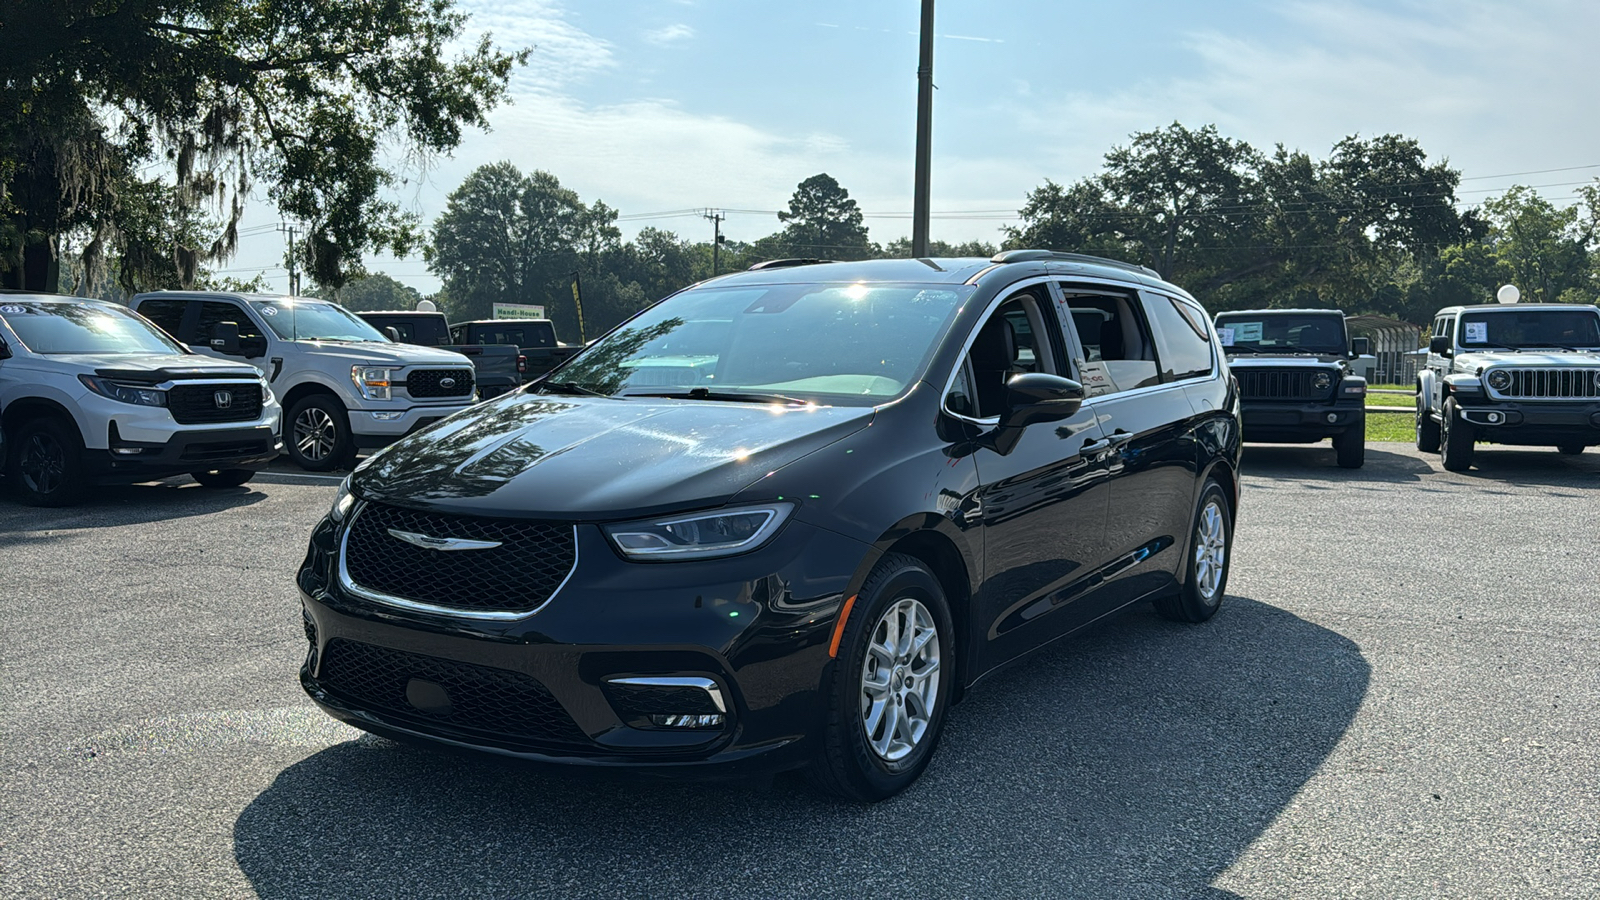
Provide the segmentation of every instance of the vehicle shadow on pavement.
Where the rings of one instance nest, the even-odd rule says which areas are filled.
[[[1325,443],[1317,445],[1245,445],[1239,469],[1246,476],[1310,482],[1341,482],[1414,483],[1437,471],[1425,461],[1414,456],[1383,450],[1369,444],[1366,449],[1364,467],[1356,469],[1337,468],[1332,450]]]
[[[238,816],[234,830],[236,862],[261,897],[385,896],[942,897],[964,896],[1233,897],[1211,884],[1288,804],[1334,748],[1352,721],[1368,688],[1370,667],[1351,640],[1264,603],[1233,596],[1211,622],[1193,627],[1162,621],[1145,605],[984,681],[954,710],[937,756],[922,781],[898,798],[870,807],[821,798],[794,775],[763,784],[619,781],[563,777],[487,759],[459,758],[367,737],[328,748],[288,768]]]
[[[207,489],[184,477],[155,483],[98,487],[92,490],[83,502],[70,507],[40,508],[23,505],[0,488],[0,547],[10,538],[23,539],[19,533],[63,529],[93,528],[145,524],[213,513],[258,503],[267,498],[265,494],[247,485],[239,488]]]
[[[1600,448],[1590,448],[1581,455],[1567,456],[1545,448],[1524,449],[1501,446],[1479,445],[1474,453],[1472,469],[1451,475],[1486,482],[1497,481],[1521,485],[1533,485],[1594,490],[1600,487]]]

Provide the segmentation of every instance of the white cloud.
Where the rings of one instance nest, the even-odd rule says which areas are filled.
[[[694,29],[688,25],[679,23],[646,32],[644,37],[647,42],[660,46],[665,46],[691,39],[696,35]]]
[[[615,67],[616,63],[611,42],[596,37],[569,22],[569,13],[552,0],[521,0],[514,4],[492,0],[461,0],[460,5],[471,17],[466,29],[466,37],[471,40],[484,31],[491,32],[498,47],[509,49],[532,48],[528,65],[512,74],[513,92],[547,92],[566,88],[597,72]]]

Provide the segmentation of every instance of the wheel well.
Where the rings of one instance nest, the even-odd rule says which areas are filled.
[[[956,634],[956,654],[958,669],[952,701],[959,700],[964,692],[964,673],[958,671],[967,658],[971,633],[970,624],[970,578],[960,550],[950,538],[935,531],[917,531],[899,540],[884,552],[889,553],[902,553],[916,558],[928,566],[938,580],[945,593]]]
[[[40,417],[53,417],[61,420],[75,430],[78,430],[77,422],[68,410],[54,401],[36,397],[17,400],[8,405],[0,421],[8,434],[25,422]]]
[[[1208,473],[1210,477],[1218,481],[1224,490],[1225,496],[1229,504],[1230,515],[1237,517],[1237,507],[1239,496],[1237,476],[1226,462],[1218,462]]]
[[[307,382],[296,386],[288,391],[280,401],[285,414],[296,403],[308,396],[319,394],[324,394],[333,398],[342,407],[346,407],[342,400],[334,390],[324,385],[314,382]]]

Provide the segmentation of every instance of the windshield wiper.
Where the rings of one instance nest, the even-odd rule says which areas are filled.
[[[1235,353],[1244,352],[1260,354],[1267,351],[1257,347],[1241,345],[1224,347],[1225,353]]]
[[[1523,346],[1529,349],[1557,349],[1570,352],[1580,352],[1578,348],[1561,344],[1549,343],[1530,343]]]
[[[677,399],[714,400],[734,402],[769,403],[775,402],[793,405],[809,405],[809,401],[778,394],[740,391],[714,391],[708,388],[698,387],[686,391],[631,393],[623,396],[651,397]]]
[[[616,396],[586,387],[576,382],[568,381],[560,382],[541,382],[538,387],[540,393],[546,393],[602,397],[611,397]]]

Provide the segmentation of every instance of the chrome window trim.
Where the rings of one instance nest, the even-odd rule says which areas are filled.
[[[342,589],[358,597],[377,603],[413,612],[486,621],[515,621],[534,616],[556,599],[568,583],[578,567],[580,550],[577,524],[572,525],[574,557],[571,568],[565,577],[545,601],[528,611],[476,611],[436,605],[408,599],[365,588],[354,582],[347,569],[348,539],[352,526],[367,505],[366,501],[358,500],[343,522],[339,546],[338,579]]]
[[[720,687],[712,678],[696,676],[645,676],[631,677],[608,677],[604,679],[606,683],[632,686],[697,688],[708,694],[720,713],[726,714],[728,709]]]

